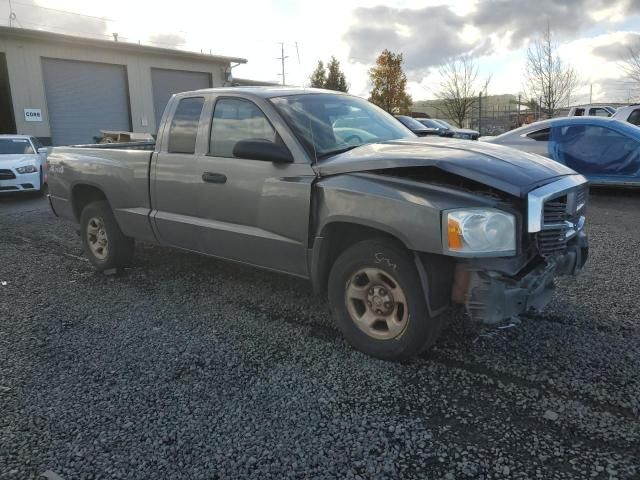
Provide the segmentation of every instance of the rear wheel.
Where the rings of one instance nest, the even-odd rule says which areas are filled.
[[[82,242],[85,254],[91,263],[99,270],[105,270],[127,266],[131,261],[134,249],[134,240],[124,235],[118,225],[107,201],[96,201],[88,204],[82,211],[80,221]]]
[[[338,326],[345,337],[356,349],[375,357],[387,360],[405,360],[432,346],[440,333],[441,322],[439,318],[429,316],[424,293],[412,256],[406,249],[386,239],[374,239],[360,242],[345,250],[334,263],[329,278],[329,303]]]

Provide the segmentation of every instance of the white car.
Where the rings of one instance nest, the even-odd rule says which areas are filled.
[[[0,194],[10,192],[43,192],[43,186],[47,182],[46,161],[47,149],[43,147],[39,140],[35,137],[22,135],[0,135]]]
[[[616,113],[616,108],[611,106],[603,105],[582,105],[578,106],[572,107],[568,115],[569,117],[576,116],[591,116],[610,117]]]
[[[619,108],[612,117],[618,120],[627,122],[640,127],[640,104],[634,104],[628,106]]]

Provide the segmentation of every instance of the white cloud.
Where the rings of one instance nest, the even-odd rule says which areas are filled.
[[[404,49],[409,71],[409,89],[415,100],[432,97],[438,83],[435,69],[440,53],[444,56],[480,48],[481,77],[492,73],[491,93],[516,93],[522,89],[521,82],[524,58],[523,41],[538,27],[531,25],[531,11],[535,12],[536,23],[545,22],[549,15],[567,15],[570,22],[563,26],[558,17],[552,19],[561,29],[562,55],[574,64],[584,84],[579,93],[584,96],[589,84],[594,83],[594,100],[620,94],[622,88],[611,79],[621,81],[621,68],[616,62],[593,53],[595,47],[619,43],[626,33],[616,31],[617,22],[624,21],[626,30],[640,30],[629,26],[635,17],[626,15],[634,5],[633,1],[573,0],[573,11],[561,0],[538,0],[535,7],[529,2],[495,0],[490,4],[477,0],[400,0],[383,2],[379,0],[329,0],[313,6],[301,1],[287,0],[228,2],[203,2],[191,0],[161,4],[156,1],[110,0],[107,11],[104,2],[95,0],[38,0],[41,6],[101,17],[110,17],[105,21],[60,13],[53,18],[53,12],[23,5],[30,0],[21,0],[14,6],[19,18],[30,15],[43,25],[50,25],[53,30],[74,29],[81,35],[93,32],[106,37],[117,31],[122,39],[137,42],[183,40],[187,49],[248,58],[249,63],[234,70],[236,76],[278,81],[280,48],[279,42],[285,42],[287,84],[305,84],[318,59],[325,61],[333,54],[341,63],[353,93],[366,96],[369,88],[367,72],[383,44],[369,41],[359,44],[354,43],[354,26],[367,27],[367,14],[375,11],[384,13],[375,19],[383,29],[395,19],[396,27],[384,31],[394,34]],[[595,27],[608,28],[610,32],[588,38],[584,33]],[[376,31],[357,38],[376,40]],[[434,11],[447,21],[446,26],[431,15]]]

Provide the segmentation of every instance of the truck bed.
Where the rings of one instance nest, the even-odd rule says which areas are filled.
[[[155,142],[134,142],[123,144],[100,144],[63,147],[54,147],[48,156],[49,174],[49,190],[52,206],[57,215],[77,221],[79,213],[73,210],[72,200],[80,188],[87,189],[92,186],[99,187],[106,197],[123,232],[131,237],[153,241],[154,237],[148,217],[151,208],[149,193],[149,170]]]

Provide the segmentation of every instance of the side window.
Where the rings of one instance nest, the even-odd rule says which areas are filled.
[[[171,122],[169,133],[168,148],[168,153],[178,153],[193,154],[195,150],[196,141],[199,122],[205,98],[199,97],[181,99]]]
[[[527,134],[527,137],[537,141],[549,141],[550,133],[550,128],[545,128],[547,129],[538,130]]]
[[[237,142],[245,140],[266,140],[272,142],[277,142],[277,134],[261,110],[253,103],[247,100],[226,98],[218,100],[215,105],[212,123],[209,150],[209,155],[223,157],[234,157],[233,150]]]
[[[591,108],[589,114],[592,116],[608,117],[611,115],[610,114],[606,109],[602,108]]]
[[[628,118],[628,122],[637,126],[640,126],[640,109],[635,109],[630,115]]]
[[[584,109],[582,108],[577,108],[574,113],[574,116],[583,116],[584,114]]]

